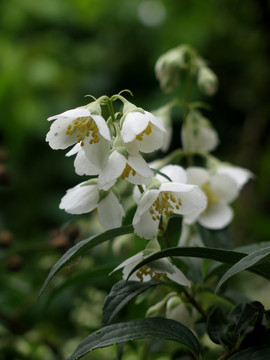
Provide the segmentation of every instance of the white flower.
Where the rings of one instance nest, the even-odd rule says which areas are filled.
[[[121,226],[122,220],[124,213],[123,209],[118,199],[115,194],[111,191],[107,193],[100,192],[98,187],[96,183],[91,184],[84,182],[68,190],[66,194],[62,199],[60,205],[60,209],[63,209],[67,212],[73,214],[81,214],[90,212],[96,210],[98,215],[99,221],[102,226],[106,230]]]
[[[148,281],[152,279],[156,281],[169,279],[181,285],[190,287],[190,282],[186,277],[176,266],[172,264],[170,260],[166,258],[163,258],[152,262],[142,267],[132,274],[129,280],[138,281]],[[155,249],[148,249],[149,244],[151,247],[151,241],[148,245],[145,251],[142,251],[131,257],[126,260],[113,270],[113,272],[123,268],[123,279],[126,280],[129,274],[134,267],[146,258],[150,254],[160,250],[160,246],[157,244],[157,239],[152,239],[155,243]]]
[[[189,112],[186,120],[186,124],[183,125],[181,133],[183,148],[188,152],[194,152],[198,151],[207,152],[213,151],[217,146],[219,142],[218,134],[212,126],[210,122],[197,111],[193,110]]]
[[[103,167],[107,160],[109,155],[110,143],[111,139],[109,129],[104,119],[101,115],[93,114],[86,108],[81,107],[75,109],[69,110],[57,115],[48,118],[49,121],[54,120],[46,137],[46,141],[48,142],[52,149],[64,149],[79,142],[83,149],[88,160],[95,166],[99,168]]]
[[[210,229],[219,229],[223,228],[229,224],[233,217],[233,210],[228,204],[234,200],[238,196],[239,190],[236,181],[227,174],[221,174],[217,173],[212,176],[206,169],[198,167],[191,167],[186,170],[187,176],[187,182],[190,184],[196,184],[203,190],[207,198],[207,208],[196,220],[203,226]],[[185,222],[189,224],[195,221],[185,216],[185,218]]]
[[[123,142],[127,150],[130,154],[135,155],[140,151],[144,153],[152,152],[162,147],[163,145],[166,134],[166,131],[159,120],[155,116],[148,112],[144,111],[144,113],[137,111],[131,111],[133,112],[128,112],[124,119],[121,130],[121,134]]]
[[[105,166],[101,171],[98,178],[98,184],[100,189],[107,190],[114,185],[118,178],[126,179],[133,184],[148,184],[153,174],[151,170],[143,158],[139,155],[129,155],[125,156],[116,150],[114,150],[109,157],[107,164]]]
[[[241,189],[248,181],[254,177],[254,174],[249,170],[241,167],[235,166],[226,165],[222,165],[217,168],[217,173],[220,174],[226,174],[233,178],[237,184],[238,190],[242,190]]]
[[[138,206],[133,219],[133,224],[135,233],[144,238],[150,239],[156,235],[158,231],[161,216],[167,216],[173,214],[173,213],[187,216],[191,219],[196,218],[201,212],[205,210],[207,203],[206,197],[198,186],[194,185],[185,184],[186,180],[185,170],[182,167],[174,165],[170,165],[161,169],[161,171],[170,177],[173,182],[169,182],[166,178],[160,175],[156,176],[157,186],[144,192],[139,201]]]

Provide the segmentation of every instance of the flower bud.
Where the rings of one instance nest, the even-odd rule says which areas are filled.
[[[191,110],[188,115],[185,123],[182,128],[181,135],[183,147],[185,151],[190,152],[194,152],[198,151],[207,152],[213,151],[217,146],[219,142],[219,138],[217,132],[212,126],[209,120],[204,117],[199,111],[195,110]]]
[[[160,56],[156,63],[155,68],[156,77],[160,81],[160,85],[163,91],[168,93],[173,91],[179,85],[181,76],[181,70],[190,70],[191,72],[196,56],[195,51],[187,45],[182,45],[177,47],[170,50],[164,54]]]
[[[201,92],[209,96],[211,96],[215,94],[217,90],[218,86],[218,79],[214,72],[209,68],[207,66],[203,66],[199,68],[197,82],[198,80],[198,86]]]

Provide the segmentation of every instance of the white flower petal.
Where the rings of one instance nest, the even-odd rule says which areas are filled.
[[[155,116],[151,113],[147,111],[145,111],[145,113],[148,117],[149,121],[156,127],[164,133],[166,133],[166,130],[163,125],[159,118]]]
[[[116,267],[110,274],[122,268],[124,268],[132,265],[132,268],[130,268],[130,270],[143,260],[143,251],[142,251],[127,259]],[[127,276],[123,278],[126,279],[127,277]],[[128,274],[129,273],[125,274],[128,275]]]
[[[105,139],[109,141],[111,141],[111,139],[110,132],[105,120],[102,116],[98,115],[91,115],[92,118],[95,122],[98,128],[100,135]]]
[[[75,133],[71,135],[67,135],[66,132],[67,128],[70,123],[70,119],[64,118],[59,118],[53,122],[51,126],[49,131],[46,136],[46,140],[49,144],[51,148],[55,150],[60,149],[65,149],[70,146],[77,142],[77,138]]]
[[[77,108],[68,110],[64,112],[57,115],[52,116],[47,119],[49,121],[51,121],[60,118],[64,118],[75,119],[79,117],[86,117],[90,116],[90,111],[83,107],[79,107]]]
[[[99,188],[104,190],[108,190],[111,186],[113,186],[116,181],[118,177],[120,177],[125,168],[126,164],[126,158],[121,154],[117,151],[113,151],[111,155],[110,155],[107,163],[103,169],[101,171],[99,175],[98,182]]]
[[[78,143],[67,153],[66,154],[67,158],[68,157],[72,156],[76,154],[81,150],[81,146],[80,143]]]
[[[80,147],[80,151],[78,152],[74,162],[74,165],[76,173],[81,176],[84,175],[89,175],[89,176],[93,175],[97,175],[100,171],[100,169],[90,163],[85,154],[84,150]]]
[[[91,163],[98,168],[100,168],[104,167],[107,162],[109,157],[110,144],[111,143],[102,137],[100,137],[100,141],[97,143],[90,144],[89,142],[89,138],[87,136],[84,141],[84,144],[83,149],[85,152],[86,157],[87,157],[90,162]]]
[[[149,122],[148,116],[143,113],[139,112],[129,112],[125,118],[121,131],[122,137],[124,143],[128,143],[134,140],[135,140],[136,136],[137,135],[141,133],[147,126]]]
[[[162,183],[160,186],[160,191],[168,191],[181,193],[184,192],[190,192],[197,188],[197,186],[195,185],[179,183],[172,182],[168,182],[166,183]]]
[[[166,166],[161,168],[160,171],[161,172],[168,176],[172,181],[172,182],[181,183],[185,184],[187,181],[186,171],[180,166],[176,165],[168,165]],[[168,178],[167,180],[165,177],[158,174],[155,177],[161,182],[168,182]]]
[[[133,219],[133,225],[137,223],[140,219],[143,214],[148,210],[155,201],[159,195],[160,191],[156,189],[152,189],[150,190],[149,190],[144,193],[139,201],[138,206]]]
[[[207,199],[204,193],[200,188],[196,187],[190,192],[181,193],[180,196],[182,203],[180,207],[181,214],[185,215],[185,218],[190,220],[191,221],[195,219],[206,209],[207,205]]]
[[[74,214],[80,214],[89,212],[96,208],[98,201],[99,197],[99,193],[97,185],[83,185],[83,183],[68,190],[66,194],[62,199],[59,207],[69,213]]]
[[[220,201],[224,201],[226,203],[232,202],[239,194],[237,183],[235,182],[233,178],[226,174],[215,174],[210,178],[210,182],[211,190],[213,194],[217,195]]]
[[[157,234],[159,225],[159,220],[154,220],[153,221],[152,216],[147,210],[140,218],[141,219],[135,223],[133,219],[133,225],[135,233],[139,236],[146,239],[150,239],[154,237]]]
[[[231,221],[233,217],[233,210],[228,205],[219,202],[215,204],[209,209],[204,213],[199,216],[198,222],[203,226],[210,229],[221,229],[228,225]]]
[[[153,175],[153,173],[146,162],[141,155],[133,156],[134,155],[129,155],[127,159],[128,164],[133,168],[136,172],[145,177],[152,177]]]
[[[143,152],[144,153],[149,153],[161,148],[163,146],[165,138],[166,133],[164,129],[164,133],[154,125],[152,125],[152,132],[148,135],[144,135],[144,137],[142,141],[136,140],[136,143],[138,147],[139,151]]]
[[[220,166],[219,168],[218,166],[217,173],[220,174],[226,174],[228,175],[236,181],[237,185],[239,190],[251,179],[255,176],[254,175],[250,170],[243,168],[235,166]]]
[[[186,169],[187,181],[187,183],[192,184],[194,184],[200,186],[209,181],[210,177],[209,173],[206,169],[198,167],[190,167]]]
[[[189,286],[191,286],[190,282],[186,277],[179,269],[175,267],[174,273],[170,274],[169,272],[168,275],[167,275],[169,279],[183,286],[191,287]]]
[[[98,212],[99,221],[103,228],[106,230],[114,228],[121,226],[124,213],[123,209],[118,199],[115,194],[111,191],[103,200],[102,199],[98,205],[97,213]]]

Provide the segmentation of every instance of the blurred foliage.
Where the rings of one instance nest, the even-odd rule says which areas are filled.
[[[111,95],[127,88],[134,93],[134,103],[148,110],[154,109],[164,104],[168,97],[161,94],[153,70],[156,59],[165,51],[182,43],[191,44],[208,62],[220,79],[219,93],[210,100],[212,111],[206,113],[220,133],[221,144],[216,154],[223,159],[252,170],[256,176],[255,181],[247,185],[235,207],[237,215],[232,228],[238,245],[269,240],[270,231],[269,220],[270,201],[269,182],[270,175],[269,100],[268,87],[270,80],[269,58],[270,52],[270,23],[269,0],[176,1],[170,0],[57,0],[35,1],[4,0],[0,4],[0,106],[1,110],[0,131],[0,207],[0,287],[0,336],[4,341],[0,341],[0,359],[62,359],[73,350],[67,347],[79,337],[79,342],[92,328],[74,321],[74,313],[97,301],[89,294],[94,288],[101,298],[109,287],[108,282],[89,278],[85,283],[89,288],[68,287],[54,298],[49,308],[45,312],[43,301],[37,302],[38,291],[50,268],[63,251],[84,235],[95,232],[95,228],[86,227],[83,222],[81,233],[74,236],[66,233],[66,227],[55,231],[73,218],[57,208],[65,190],[82,180],[74,174],[72,159],[64,158],[63,152],[52,151],[44,140],[49,127],[46,117],[89,102],[85,94],[91,94],[97,97],[104,94]],[[179,129],[176,123],[172,148],[179,144]],[[78,265],[87,269],[98,260],[89,258],[87,263]],[[108,348],[108,360],[113,356]],[[80,300],[88,305],[80,306]],[[194,98],[199,97],[194,89]],[[94,329],[97,322],[95,313]],[[85,317],[81,314],[76,319]]]

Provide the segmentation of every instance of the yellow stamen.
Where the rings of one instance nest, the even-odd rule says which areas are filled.
[[[144,275],[145,276],[149,276],[148,275],[155,281],[166,280],[167,278],[167,272],[161,273],[156,272],[147,265],[145,265],[139,269],[136,273],[136,275],[142,283]]]
[[[73,135],[75,132],[77,137],[77,142],[80,143],[83,148],[84,144],[83,139],[84,141],[85,137],[93,137],[89,140],[89,144],[92,144],[97,143],[100,141],[99,132],[98,128],[94,120],[90,117],[80,117],[73,121],[73,123],[68,125],[66,132],[67,135]]]
[[[136,172],[127,162],[125,168],[123,171],[121,175],[121,177],[123,180],[129,176],[131,172],[132,176],[135,176],[136,174]]]
[[[182,205],[182,202],[180,198],[176,198],[175,195],[167,191],[163,192],[161,192],[158,197],[149,209],[149,212],[151,216],[154,221],[159,220],[163,214],[167,216],[173,214],[175,210],[179,210],[181,205]]]
[[[136,136],[136,138],[138,141],[142,141],[143,140],[143,136],[146,135],[150,135],[152,132],[152,126],[150,122],[149,122],[147,126],[141,133]]]
[[[211,188],[209,183],[206,183],[202,185],[201,188],[204,192],[207,198],[208,202],[207,209],[211,208],[213,205],[219,201],[219,197],[215,194],[213,192]]]

